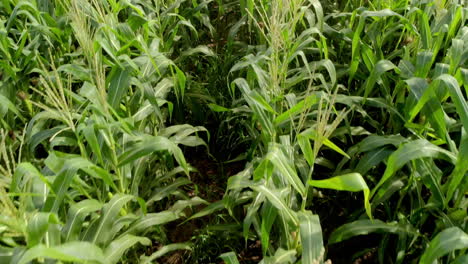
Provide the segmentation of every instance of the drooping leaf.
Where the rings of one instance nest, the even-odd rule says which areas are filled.
[[[52,247],[47,247],[42,244],[35,246],[27,250],[17,263],[20,264],[26,264],[35,259],[43,257],[57,260],[74,262],[83,263],[96,262],[104,264],[105,263],[104,255],[101,249],[94,244],[87,242],[71,242]]]
[[[299,136],[308,138],[309,140],[320,141],[326,146],[338,153],[346,157],[346,158],[350,158],[346,152],[345,152],[339,147],[330,140],[327,138],[322,137],[316,134],[318,133],[313,129],[307,129],[305,130],[299,134]]]
[[[11,193],[17,192],[21,190],[25,185],[27,183],[32,179],[36,177],[40,178],[42,181],[50,187],[51,183],[47,180],[47,178],[42,175],[32,164],[28,162],[24,162],[17,165],[15,172],[11,181],[10,190]]]
[[[213,213],[214,212],[221,210],[225,208],[222,200],[220,200],[212,203],[198,212],[194,214],[185,220],[184,222],[188,221],[192,219],[202,217]]]
[[[136,143],[132,146],[125,152],[119,157],[119,162],[120,166],[124,165],[137,159],[156,151],[167,151],[173,155],[179,164],[185,171],[188,174],[189,169],[184,156],[180,148],[173,142],[165,137],[159,136],[146,138],[142,141]]]
[[[178,187],[192,183],[189,179],[185,178],[178,178],[173,182],[163,187],[157,189],[152,193],[154,193],[146,202],[147,205],[150,205],[161,200],[170,195],[175,191],[176,191]]]
[[[120,194],[116,194],[110,201],[103,206],[101,217],[89,227],[87,236],[89,237],[91,242],[100,245],[102,245],[109,241],[115,234],[111,232],[113,224],[116,220],[119,213],[122,207],[127,203],[135,197],[128,195]]]
[[[141,217],[130,225],[128,229],[124,232],[124,235],[129,234],[137,234],[138,232],[142,232],[153,226],[161,225],[175,220],[179,218],[179,216],[175,213],[171,211],[162,211],[164,212],[153,213],[149,213],[145,216]]]
[[[378,164],[390,156],[393,152],[393,151],[386,147],[370,151],[362,156],[362,157],[356,167],[355,170],[362,175],[365,175],[370,169]]]
[[[43,211],[48,212],[58,212],[59,208],[63,201],[65,197],[67,191],[70,185],[78,170],[83,168],[95,166],[91,162],[85,159],[80,157],[73,156],[66,159],[59,158],[60,162],[63,162],[63,166],[60,166],[60,169],[52,185],[52,191],[48,196],[43,208]],[[56,162],[49,162],[52,163],[58,163]],[[58,161],[57,159],[54,161]]]
[[[391,70],[397,70],[399,71],[398,67],[391,62],[387,60],[382,60],[378,62],[377,63],[371,73],[365,84],[364,92],[364,96],[362,97],[366,98],[370,95],[375,84],[379,79],[382,75],[384,73]]]
[[[220,255],[220,258],[227,264],[239,264],[239,262],[235,253],[236,252],[228,252]]]
[[[438,234],[433,238],[421,257],[419,264],[431,264],[435,261],[440,257],[445,255],[455,250],[460,249],[468,248],[468,235],[459,228],[457,227],[452,227],[444,230]]]
[[[371,193],[371,198],[381,185],[391,177],[392,177],[397,170],[398,170],[408,162],[415,159],[426,158],[438,158],[446,160],[454,164],[456,163],[456,157],[452,153],[433,144],[424,139],[420,139],[405,144],[398,148],[398,150],[391,154],[388,160],[387,165],[385,172],[383,176],[375,187]]]
[[[251,188],[258,192],[263,194],[272,204],[274,206],[283,214],[294,223],[298,223],[298,220],[296,215],[294,211],[285,204],[278,191],[275,191],[268,188],[264,185],[260,185],[252,186]]]
[[[105,263],[113,264],[118,263],[121,258],[128,249],[138,243],[147,246],[151,244],[151,242],[148,238],[135,236],[127,234],[127,235],[121,237],[111,242],[109,246],[106,248],[104,253],[105,257]]]
[[[16,107],[8,98],[1,94],[0,95],[0,105],[5,106],[6,106],[8,110],[9,110],[19,117],[21,120],[25,120],[25,119],[21,113],[20,113]],[[3,118],[3,114],[5,113],[0,113],[2,115],[1,118]]]
[[[276,117],[274,121],[275,125],[278,125],[284,122],[289,119],[293,119],[299,114],[307,110],[314,104],[318,102],[318,97],[314,94],[307,96],[306,98],[295,105],[288,110]]]
[[[397,223],[386,223],[380,220],[365,220],[359,220],[349,223],[343,225],[338,228],[332,232],[328,241],[330,245],[331,244],[337,243],[348,239],[355,236],[361,235],[365,235],[376,232],[379,233],[397,233],[404,232],[410,234],[417,234],[410,226],[403,226]]]
[[[56,214],[43,212],[39,212],[35,214],[29,222],[27,228],[27,242],[29,247],[35,246],[39,244],[49,229],[49,226],[53,224],[58,224],[59,220]]]
[[[280,249],[277,249],[274,255],[275,256],[265,256],[260,263],[261,264],[270,264],[283,263],[287,264],[292,263],[296,263],[296,254],[297,254],[296,250],[286,250],[282,248],[278,248]]]
[[[372,218],[370,205],[369,200],[369,195],[370,191],[365,181],[359,173],[351,173],[326,179],[322,180],[310,180],[308,183],[312,186],[320,188],[334,189],[335,190],[356,192],[359,191],[363,191],[364,195],[364,206],[369,217]]]
[[[176,244],[172,244],[166,245],[161,248],[150,256],[148,257],[142,257],[140,263],[145,264],[153,263],[154,260],[163,256],[169,252],[177,250],[190,250],[192,249],[191,244],[187,243],[174,243]]]
[[[62,230],[64,241],[68,242],[73,241],[78,239],[82,228],[82,224],[85,217],[90,213],[102,209],[102,204],[96,200],[91,199],[87,199],[79,202],[71,206],[69,210],[67,219],[66,224]]]

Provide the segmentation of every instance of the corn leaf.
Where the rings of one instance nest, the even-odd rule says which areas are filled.
[[[457,227],[452,227],[444,230],[435,236],[431,241],[421,257],[419,264],[431,264],[439,258],[455,250],[460,249],[468,248],[468,235],[459,228]]]
[[[365,181],[359,173],[351,173],[326,179],[322,180],[309,180],[308,184],[315,187],[322,188],[338,190],[343,191],[350,191],[352,192],[363,191],[364,195],[364,206],[366,210],[368,216],[372,219],[370,203],[369,202],[369,195],[370,191]]]
[[[101,249],[95,245],[88,242],[69,242],[60,245],[51,247],[47,247],[41,244],[33,247],[27,250],[22,257],[18,260],[17,264],[26,264],[33,260],[40,258],[48,258],[57,260],[74,262],[81,263],[86,263],[91,261],[100,263],[104,264],[105,263],[104,255]]]

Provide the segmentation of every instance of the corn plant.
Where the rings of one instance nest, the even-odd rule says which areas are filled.
[[[0,0],[0,212],[0,263],[396,263],[468,263],[467,207],[468,173],[468,50],[467,3],[463,0],[418,1],[245,0],[89,0]]]
[[[14,9],[5,11],[13,14],[6,28],[7,34],[13,35],[25,25],[12,25],[15,15],[54,15],[65,21],[70,40],[76,41],[79,46],[67,47],[58,46],[62,52],[75,52],[65,60],[55,59],[63,55],[47,49],[34,51],[35,64],[27,65],[20,69],[24,73],[31,71],[38,75],[37,83],[19,91],[30,116],[23,131],[15,131],[17,118],[21,122],[26,121],[14,99],[7,94],[0,97],[7,107],[3,115],[12,117],[4,120],[3,127],[22,136],[15,139],[2,130],[2,191],[17,195],[2,197],[2,204],[8,213],[2,216],[2,226],[8,227],[2,240],[8,247],[2,249],[5,253],[4,263],[28,263],[33,260],[46,258],[77,262],[89,261],[104,263],[117,263],[128,249],[138,244],[149,246],[151,242],[144,234],[164,238],[157,229],[162,225],[184,216],[184,208],[207,203],[202,199],[185,195],[179,188],[190,183],[189,172],[193,170],[187,163],[180,146],[197,146],[206,144],[197,134],[207,131],[202,127],[183,125],[166,126],[165,122],[172,114],[172,104],[165,99],[171,90],[181,101],[184,94],[186,76],[169,57],[161,41],[167,41],[170,48],[176,35],[166,37],[168,30],[183,25],[193,28],[190,22],[170,18],[163,20],[159,17],[146,16],[145,10],[128,2],[78,1],[57,1],[47,13],[42,13],[41,4],[21,2]],[[147,14],[172,12],[180,2],[165,6],[147,6]],[[163,255],[166,249],[146,257],[142,254],[123,259],[141,258],[148,262]],[[174,200],[181,200],[167,207],[161,204],[161,200]],[[174,244],[172,250],[190,248],[189,244]],[[21,81],[8,74],[4,82]],[[26,34],[20,41],[24,45],[31,39]],[[127,17],[126,23],[119,22],[119,15]],[[10,39],[5,39],[4,44],[15,43]],[[142,182],[152,181],[143,188]],[[8,145],[14,139],[19,144]],[[71,39],[73,33],[76,39]]]

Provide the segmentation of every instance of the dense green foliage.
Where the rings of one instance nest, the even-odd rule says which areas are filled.
[[[0,263],[267,263],[468,263],[468,101],[468,7],[465,0],[328,1],[303,0],[1,0],[0,13]]]

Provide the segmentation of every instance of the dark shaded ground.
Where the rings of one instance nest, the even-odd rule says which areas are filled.
[[[190,263],[196,264],[209,263],[222,264],[223,262],[219,257],[220,254],[234,250],[230,247],[237,247],[245,245],[244,249],[240,248],[236,248],[236,252],[239,252],[240,262],[244,264],[257,263],[261,258],[261,246],[259,241],[247,241],[246,246],[244,239],[238,234],[227,233],[223,231],[219,231],[208,230],[207,227],[220,224],[216,214],[215,213],[183,223],[183,220],[175,221],[166,225],[167,238],[172,243],[180,243],[192,241],[194,248],[192,252],[176,251],[161,259],[161,263],[175,264]],[[185,190],[190,196],[197,196],[211,203],[219,201],[223,198],[228,177],[233,175],[244,169],[244,162],[226,163],[217,162],[208,156],[205,149],[201,148],[197,150],[187,150],[186,156],[190,164],[198,170],[190,174],[190,178],[193,184],[187,186]],[[192,214],[201,210],[206,206],[203,205],[193,208]]]

